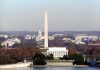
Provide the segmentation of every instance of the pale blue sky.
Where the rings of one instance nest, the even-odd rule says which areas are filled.
[[[48,13],[49,27],[49,31],[93,31],[100,30],[100,0],[0,0],[0,31],[35,31],[39,29],[37,28],[41,28],[43,31],[44,25],[44,13],[46,9]]]

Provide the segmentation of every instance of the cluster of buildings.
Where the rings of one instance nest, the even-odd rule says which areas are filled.
[[[53,54],[55,58],[59,57],[63,57],[64,55],[68,55],[68,51],[66,47],[61,46],[61,47],[56,46],[50,47],[48,46],[48,42],[49,40],[53,40],[58,37],[61,38],[62,41],[65,42],[71,42],[77,44],[88,44],[86,43],[91,44],[88,42],[95,43],[96,43],[96,41],[100,40],[98,36],[93,35],[89,35],[81,34],[74,35],[74,39],[71,38],[64,35],[65,34],[60,34],[56,33],[51,35],[48,34],[48,22],[47,11],[45,14],[45,24],[44,35],[43,33],[39,28],[38,32],[34,35],[28,35],[24,36],[24,39],[27,40],[33,40],[34,39],[38,44],[44,46],[39,48],[43,50],[47,50],[42,53],[46,53],[47,55],[52,54]],[[17,43],[21,43],[21,40],[18,38],[17,37],[13,38],[9,38],[8,35],[0,35],[0,37],[2,37],[6,39],[5,41],[1,42],[1,46],[8,47],[12,46]],[[99,42],[98,43],[99,45]]]
[[[68,55],[68,49],[67,51],[66,47],[49,47],[48,44],[49,37],[48,32],[48,21],[47,12],[45,12],[45,26],[44,33],[44,37],[42,35],[41,31],[38,32],[38,34],[37,38],[41,38],[36,40],[39,41],[37,40],[42,40],[44,38],[44,47],[39,49],[45,50],[47,50],[42,53],[44,53],[48,54],[46,55],[53,54],[55,58],[59,57],[63,57],[64,55]],[[50,38],[51,38],[51,37],[50,36]]]
[[[86,43],[91,41],[95,41],[99,40],[99,37],[94,35],[87,35],[83,34],[79,34],[75,36],[75,43],[78,44],[86,44]]]
[[[63,57],[64,55],[68,55],[68,49],[67,51],[66,47],[61,47],[63,46],[59,47],[55,46],[57,47],[53,46],[55,47],[49,47],[48,44],[48,40],[55,40],[53,39],[59,35],[57,34],[49,36],[48,33],[48,21],[47,12],[45,12],[45,25],[44,34],[40,31],[42,30],[38,30],[38,32],[34,35],[28,35],[24,36],[25,41],[26,40],[30,40],[35,39],[35,40],[39,45],[42,41],[43,47],[40,47],[41,50],[47,50],[42,53],[46,53],[47,55],[52,54],[55,56],[53,57]],[[2,37],[6,38],[4,42],[3,40],[1,43],[1,45],[7,48],[10,48],[8,47],[12,46],[17,43],[21,43],[21,40],[18,38],[16,37],[12,38],[14,37],[9,37],[5,35],[1,35],[0,37]],[[60,34],[61,36],[63,35],[61,34]]]
[[[61,47],[63,46],[59,47],[55,46],[57,47],[53,46],[55,47],[49,47],[48,44],[49,39],[50,40],[54,40],[55,38],[55,37],[59,36],[63,36],[63,34],[60,34],[48,35],[48,21],[47,12],[45,12],[45,24],[44,35],[40,29],[38,31],[34,36],[28,35],[25,36],[25,39],[35,39],[35,40],[41,47],[41,45],[44,46],[40,48],[43,52],[44,54],[48,55],[53,54],[55,58],[56,57],[63,57],[64,55],[68,55],[68,49],[67,51],[66,47]]]
[[[2,41],[1,46],[4,46],[6,48],[10,47],[17,43],[21,43],[21,40],[17,38],[13,38],[9,39],[6,39],[3,43]]]
[[[39,29],[36,33],[35,35],[28,35],[24,36],[24,39],[27,40],[33,40],[34,39],[37,43],[41,45],[41,42],[43,47],[40,48],[44,49],[43,48],[47,50],[46,53],[48,55],[52,53],[54,56],[55,57],[63,57],[63,55],[68,55],[68,49],[67,51],[66,47],[61,46],[61,47],[56,46],[50,47],[48,47],[48,40],[52,40],[50,41],[55,40],[55,38],[60,37],[63,42],[71,42],[77,44],[86,44],[87,41],[88,43],[88,45],[95,45],[93,44],[98,45],[100,45],[100,38],[99,37],[94,35],[90,35],[80,34],[74,35],[75,39],[71,39],[69,36],[68,38],[66,34],[66,37],[64,34],[60,34],[59,32],[59,34],[55,33],[51,35],[48,35],[48,33],[45,37],[44,35],[43,32]],[[2,38],[6,38],[4,39],[6,40],[1,42],[1,46],[3,46],[7,48],[12,46],[17,43],[21,43],[21,40],[18,38],[17,37],[13,38],[12,38],[7,35],[0,35],[0,39],[2,36]],[[47,39],[45,43],[45,38]],[[46,42],[46,46],[45,44]]]

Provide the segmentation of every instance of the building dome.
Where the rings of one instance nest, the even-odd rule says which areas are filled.
[[[43,34],[42,36],[42,31],[39,29],[36,35],[36,41],[40,41],[44,39]]]
[[[42,33],[40,29],[38,31],[38,35],[42,35]]]

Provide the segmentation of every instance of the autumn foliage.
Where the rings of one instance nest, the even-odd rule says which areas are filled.
[[[35,53],[41,53],[40,49],[36,47],[23,47],[21,48],[7,49],[0,49],[0,64],[7,64],[12,63],[23,62],[25,60],[30,61],[28,60],[32,60]]]

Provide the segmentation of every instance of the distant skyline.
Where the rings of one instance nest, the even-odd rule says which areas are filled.
[[[44,14],[47,9],[48,16],[49,30],[50,31],[100,31],[100,0],[0,0],[0,31],[36,31],[40,28],[43,32],[44,30]]]

